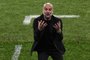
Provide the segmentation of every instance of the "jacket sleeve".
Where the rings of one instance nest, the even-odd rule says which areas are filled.
[[[37,41],[39,40],[40,36],[40,31],[38,29],[38,19],[34,19],[33,26],[34,36],[34,40]]]

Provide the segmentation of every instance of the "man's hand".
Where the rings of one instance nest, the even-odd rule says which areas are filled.
[[[38,28],[41,32],[47,25],[47,23],[45,23],[45,22],[41,20],[39,21],[38,22]]]
[[[61,25],[60,21],[58,22],[54,25],[53,26],[56,30],[57,32],[61,32]]]

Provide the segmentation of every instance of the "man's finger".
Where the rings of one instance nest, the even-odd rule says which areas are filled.
[[[56,24],[53,26],[56,30],[58,28],[57,24]]]
[[[37,22],[39,23],[37,24],[41,25],[42,20],[41,20]]]
[[[42,26],[44,22],[44,21],[41,20],[39,23],[40,23],[40,26]]]
[[[47,25],[47,23],[43,23],[45,24],[42,26],[46,27]]]
[[[40,21],[38,21],[38,25],[40,26]]]
[[[60,20],[57,24],[58,28],[60,28],[61,27]]]
[[[40,20],[40,26],[42,24],[42,20]]]
[[[42,21],[41,24],[42,25],[46,22]]]

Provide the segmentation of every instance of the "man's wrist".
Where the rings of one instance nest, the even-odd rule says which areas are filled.
[[[61,33],[61,29],[60,28],[57,32],[57,33]]]

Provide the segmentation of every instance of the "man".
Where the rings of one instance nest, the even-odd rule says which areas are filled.
[[[34,20],[33,26],[34,30],[34,44],[33,44],[31,52],[33,51],[37,51],[38,53],[38,60],[48,60],[48,57],[51,56],[53,60],[63,60],[63,55],[65,51],[65,50],[64,46],[62,42],[63,38],[62,29],[63,25],[62,27],[62,23],[61,19],[58,18],[53,16],[53,5],[50,3],[45,3],[43,6],[43,14],[35,19]]]

